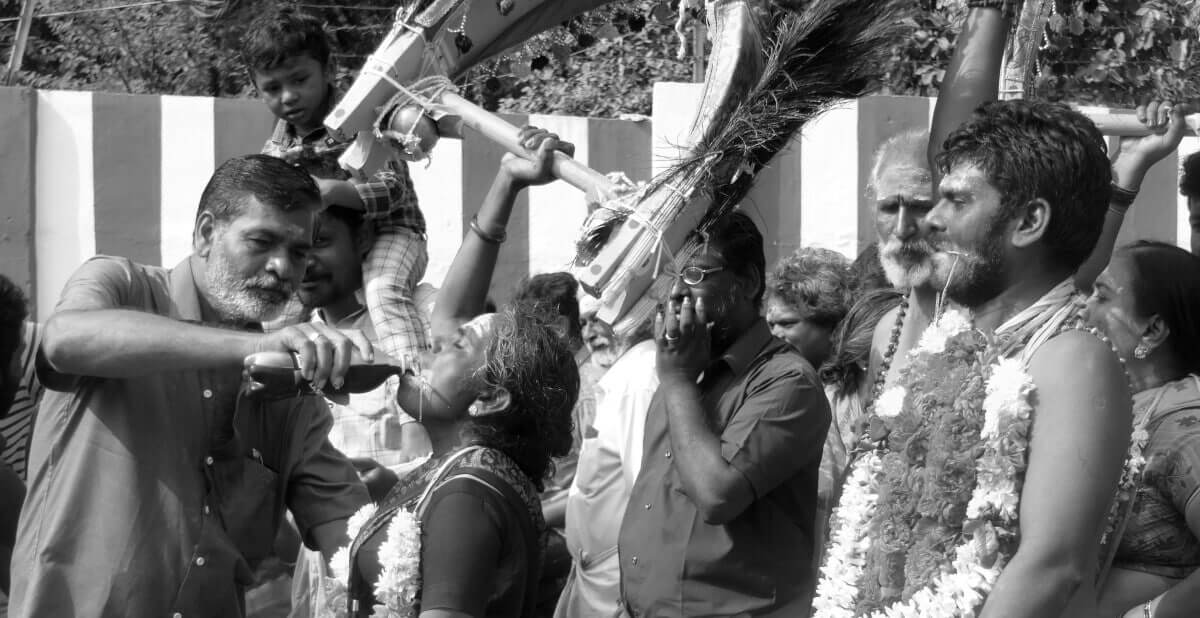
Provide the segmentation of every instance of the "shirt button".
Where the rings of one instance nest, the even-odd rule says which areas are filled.
[[[651,504],[648,503],[644,505],[645,510],[650,510],[651,508]]]
[[[214,458],[211,456],[206,456],[205,461],[206,465],[211,466],[214,464]]]
[[[213,391],[210,389],[204,389],[202,393],[203,397],[207,399],[211,399],[213,396]]]
[[[211,512],[210,508],[208,505],[204,505],[203,510],[203,511],[205,515],[209,515]]]
[[[172,614],[172,618],[183,618],[183,614],[179,612],[176,612]]]
[[[202,556],[200,556],[196,558],[195,563],[197,566],[204,566],[206,563],[206,559]]]
[[[667,458],[671,458],[672,454],[670,450],[667,450],[665,453],[665,457]]]
[[[638,563],[638,558],[637,556],[633,556],[631,559],[631,561],[633,565],[637,565]]]

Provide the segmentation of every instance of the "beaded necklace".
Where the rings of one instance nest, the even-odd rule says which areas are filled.
[[[901,300],[895,322],[892,329],[888,347],[881,361],[879,370],[875,377],[867,412],[871,412],[877,399],[881,393],[897,349],[909,306],[909,297],[906,293]]]

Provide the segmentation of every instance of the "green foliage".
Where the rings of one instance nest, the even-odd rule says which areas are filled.
[[[201,18],[193,9],[199,5],[220,5],[220,0],[199,0],[35,19],[18,83],[40,87],[219,96],[247,96],[253,93],[235,52],[242,26],[254,15],[293,0],[227,0],[232,11],[216,19]],[[690,81],[693,60],[675,58],[678,42],[673,28],[678,2],[662,0],[620,0],[541,36],[511,55],[472,71],[462,83],[466,94],[492,110],[603,116],[650,112],[651,85],[657,81]],[[1190,0],[1060,0],[1038,57],[1040,72],[1035,88],[1039,97],[1126,107],[1148,97],[1196,98],[1200,92],[1200,2]],[[932,96],[938,92],[963,13],[963,0],[915,0],[914,36],[896,47],[881,88],[886,93]],[[396,0],[350,0],[341,2],[312,2],[306,9],[320,13],[334,37],[343,80],[347,80],[388,29]],[[126,4],[129,0],[60,0],[38,3],[38,14]],[[0,48],[10,51],[17,22],[0,22]],[[0,19],[18,15],[20,0],[0,0]]]

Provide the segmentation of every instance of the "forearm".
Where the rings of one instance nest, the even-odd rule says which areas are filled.
[[[937,98],[932,123],[928,153],[931,169],[937,170],[934,160],[948,134],[967,121],[980,104],[997,99],[1005,43],[1009,29],[1009,21],[998,9],[973,8],[969,12],[955,45],[955,49]]]
[[[47,322],[43,334],[43,350],[50,367],[59,373],[107,378],[125,378],[170,371],[240,366],[246,356],[253,353],[259,338],[257,334],[180,322],[163,316],[125,309],[104,309],[88,311],[67,311],[56,314]]]
[[[1112,204],[1106,214],[1101,234],[1091,254],[1076,272],[1075,279],[1076,288],[1089,294],[1095,281],[1108,264],[1114,251],[1119,233],[1125,217],[1125,210]]]
[[[986,601],[979,618],[1031,618],[1047,616],[1061,616],[1076,593],[1082,581],[1084,569],[1076,567],[1059,556],[1045,555],[1039,558],[1024,557],[1019,549],[1012,561],[1007,565]]]
[[[741,473],[722,458],[720,437],[708,424],[702,405],[700,391],[696,384],[683,379],[664,379],[660,388],[663,394],[673,461],[686,493],[708,523],[724,523],[740,512],[739,501],[735,495]]]
[[[469,228],[463,237],[463,241],[446,275],[435,305],[431,321],[435,340],[443,339],[456,331],[460,323],[482,313],[500,249],[500,244],[485,240]],[[507,226],[517,196],[521,189],[509,178],[503,174],[498,174],[476,216],[477,226],[489,233],[496,233]]]

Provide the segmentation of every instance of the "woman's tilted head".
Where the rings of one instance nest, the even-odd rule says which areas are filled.
[[[506,392],[507,406],[493,406],[490,411],[472,413],[467,431],[471,440],[479,444],[502,451],[514,460],[537,485],[552,472],[552,458],[567,455],[572,443],[572,410],[579,392],[579,374],[573,353],[557,328],[540,313],[520,304],[497,313],[492,323],[492,336],[486,350],[485,361],[478,374],[481,396],[486,399]],[[473,404],[479,410],[486,406]]]
[[[1111,339],[1120,355],[1135,364],[1154,363],[1164,373],[1178,374],[1163,378],[1174,379],[1188,373],[1200,373],[1200,258],[1176,246],[1154,241],[1139,241],[1119,249],[1106,269],[1096,281],[1093,294],[1088,300],[1088,321]]]

